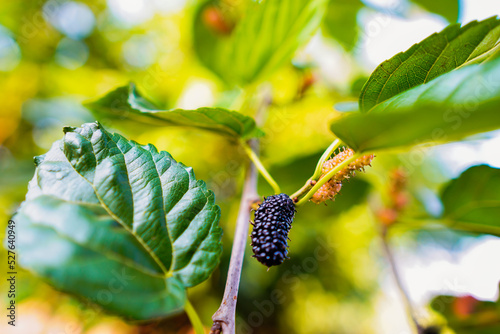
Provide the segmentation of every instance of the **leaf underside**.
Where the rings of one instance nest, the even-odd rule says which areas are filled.
[[[203,181],[196,180],[192,169],[177,162],[166,152],[158,152],[153,145],[142,146],[119,135],[109,133],[98,123],[88,123],[79,128],[65,128],[64,138],[54,143],[49,152],[35,159],[37,167],[26,198],[14,218],[20,230],[18,246],[21,265],[46,279],[58,289],[89,299],[110,311],[132,319],[143,320],[161,317],[182,310],[185,300],[185,289],[198,284],[207,279],[217,264],[221,251],[221,230],[218,226],[221,211],[214,203],[214,196]]]
[[[331,124],[331,130],[348,145],[357,151],[370,151],[411,146],[423,143],[429,143],[438,144],[458,140],[473,134],[494,130],[500,128],[500,80],[500,59],[496,59],[486,63],[467,66],[443,75],[429,83],[413,88],[378,105],[367,113],[351,113],[335,119]]]
[[[176,126],[193,127],[202,129],[233,138],[245,138],[258,137],[263,134],[261,130],[257,128],[255,121],[250,117],[241,114],[237,112],[221,108],[201,108],[194,110],[177,109],[161,110],[140,94],[135,85],[131,83],[130,85],[118,88],[97,101],[89,103],[86,105],[93,113],[95,117],[103,122],[110,122],[114,125],[121,122],[126,122],[131,125],[143,124],[147,126]]]
[[[500,128],[500,115],[497,111],[500,106],[500,85],[498,79],[500,75],[499,45],[500,35],[500,20],[494,17],[480,22],[474,21],[463,27],[456,24],[450,25],[440,33],[434,34],[402,53],[381,64],[373,73],[363,88],[359,101],[360,111],[343,115],[333,120],[329,127],[335,135],[357,151],[370,151],[406,147],[426,143],[438,144],[462,139],[467,136]]]

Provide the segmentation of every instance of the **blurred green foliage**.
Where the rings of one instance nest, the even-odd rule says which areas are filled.
[[[442,314],[447,320],[447,324],[458,334],[474,333],[483,334],[490,334],[497,333],[500,329],[500,306],[498,301],[494,302],[482,301],[468,295],[458,297],[442,295],[435,298],[431,301],[431,307],[436,311]]]
[[[351,92],[332,85],[310,59],[299,57],[292,63],[288,61],[298,43],[306,41],[312,31],[299,39],[271,38],[265,28],[255,36],[234,38],[228,43],[243,44],[240,71],[220,80],[218,54],[206,50],[223,39],[226,43],[245,11],[245,4],[235,0],[189,2],[176,7],[175,2],[111,1],[84,0],[79,2],[25,0],[0,2],[0,37],[2,41],[0,72],[0,223],[2,240],[6,223],[23,200],[34,170],[33,157],[47,152],[54,141],[62,138],[62,126],[78,126],[95,118],[82,104],[134,81],[160,109],[212,107],[232,109],[241,105],[241,88],[231,84],[251,83],[257,78],[245,71],[256,68],[272,74],[268,80],[273,99],[262,127],[266,135],[261,140],[262,158],[286,193],[297,190],[311,174],[318,158],[332,140],[328,122],[340,115],[331,107],[338,102],[356,99],[367,73],[355,73]],[[433,216],[422,193],[438,194],[449,177],[430,156],[411,164],[413,152],[379,154],[369,171],[346,183],[336,201],[327,205],[306,204],[297,215],[291,234],[290,260],[269,271],[251,258],[247,248],[238,303],[238,330],[243,333],[380,333],[379,305],[384,301],[385,290],[380,285],[386,266],[381,253],[377,230],[380,222],[379,211],[390,205],[391,170],[408,168],[407,205],[402,217]],[[209,280],[189,291],[189,297],[207,327],[223,293],[246,156],[233,142],[207,132],[173,127],[137,131],[136,124],[126,129],[109,122],[126,136],[142,144],[151,143],[171,153],[175,159],[193,167],[198,179],[206,180],[221,206],[224,250],[220,265]],[[72,325],[75,333],[131,333],[148,332],[189,333],[190,325],[184,313],[149,325],[129,323],[108,314],[87,301],[79,300],[56,291],[33,273],[21,271],[18,277],[20,322],[29,333],[48,333]],[[359,25],[358,13],[378,10],[364,3],[330,0],[322,24],[325,43],[355,51],[364,27]],[[402,220],[391,233],[411,247],[418,242],[444,245],[451,248],[467,234],[454,234],[445,227],[429,232],[426,239]],[[272,52],[280,42],[290,46],[270,64],[246,62],[255,54]],[[414,1],[454,22],[458,8],[453,1],[447,6]],[[286,19],[295,19],[305,24],[319,13],[306,11],[304,22],[300,21],[303,11],[290,6]],[[269,186],[261,181],[258,192],[262,195],[271,194]],[[346,54],[358,72],[360,66],[353,54]],[[205,10],[227,8],[223,13]],[[5,252],[1,252],[0,261],[6,263]],[[0,299],[2,308],[8,300],[5,296]],[[457,185],[467,181],[467,173]],[[39,240],[42,249],[48,245]],[[6,281],[0,287],[4,291]]]

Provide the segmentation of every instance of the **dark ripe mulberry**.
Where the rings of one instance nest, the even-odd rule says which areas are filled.
[[[288,235],[296,210],[292,200],[287,194],[280,194],[267,197],[255,212],[254,218],[253,229],[251,236],[253,253],[255,258],[263,264],[269,267],[281,264],[287,258],[288,250]]]

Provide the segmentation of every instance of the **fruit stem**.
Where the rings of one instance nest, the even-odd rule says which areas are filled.
[[[335,139],[332,143],[324,152],[317,164],[315,170],[313,174],[300,189],[290,196],[293,199],[297,198],[301,196],[307,192],[312,186],[311,182],[316,181],[320,178],[324,162],[327,160],[340,145],[341,143],[339,139]]]
[[[259,172],[274,190],[275,194],[280,194],[281,192],[279,185],[277,183],[266,169],[262,163],[259,158],[246,142],[242,141],[241,140],[241,144],[245,151],[248,156],[253,163],[256,167]]]
[[[348,166],[352,162],[357,159],[362,155],[358,153],[343,161],[317,181],[311,189],[307,192],[305,196],[300,199],[296,204],[297,207],[307,202],[314,194],[320,188],[332,178],[340,171]],[[295,198],[295,194],[293,194],[291,198]]]
[[[315,170],[311,179],[316,180],[321,176],[322,171],[324,162],[327,160],[340,145],[340,143],[341,143],[339,139],[335,139],[332,143],[324,152],[317,164]]]
[[[203,334],[205,333],[203,325],[196,311],[187,298],[186,300],[184,308],[184,309],[189,319],[194,330],[195,334]]]

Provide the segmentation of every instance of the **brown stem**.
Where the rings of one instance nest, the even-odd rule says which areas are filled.
[[[223,299],[219,308],[212,317],[213,323],[211,333],[218,334],[222,328],[224,334],[235,334],[235,321],[237,298],[244,256],[245,249],[247,242],[249,227],[251,205],[259,199],[257,192],[257,169],[252,163],[247,170],[246,180],[243,189],[237,221],[227,279]],[[253,151],[257,153],[258,147],[258,142],[253,140],[249,142]]]
[[[388,241],[387,234],[387,228],[382,226],[381,236],[383,248],[386,257],[390,265],[391,270],[396,283],[402,297],[408,314],[412,320],[415,326],[416,330],[418,334],[422,334],[424,329],[419,323],[417,319],[416,313],[411,302],[409,295],[404,286],[402,282],[401,276]]]
[[[246,177],[242,192],[242,196],[240,206],[236,223],[236,227],[228,272],[223,299],[219,308],[212,317],[213,323],[210,334],[220,334],[221,330],[225,334],[235,334],[235,322],[237,298],[245,250],[249,229],[251,205],[260,199],[257,190],[258,169],[251,161],[249,167],[247,168]],[[272,102],[271,93],[269,87],[264,87],[258,108],[256,111],[255,120],[258,126],[263,122],[268,107]],[[256,138],[247,142],[252,151],[258,156],[259,154],[259,142]]]

